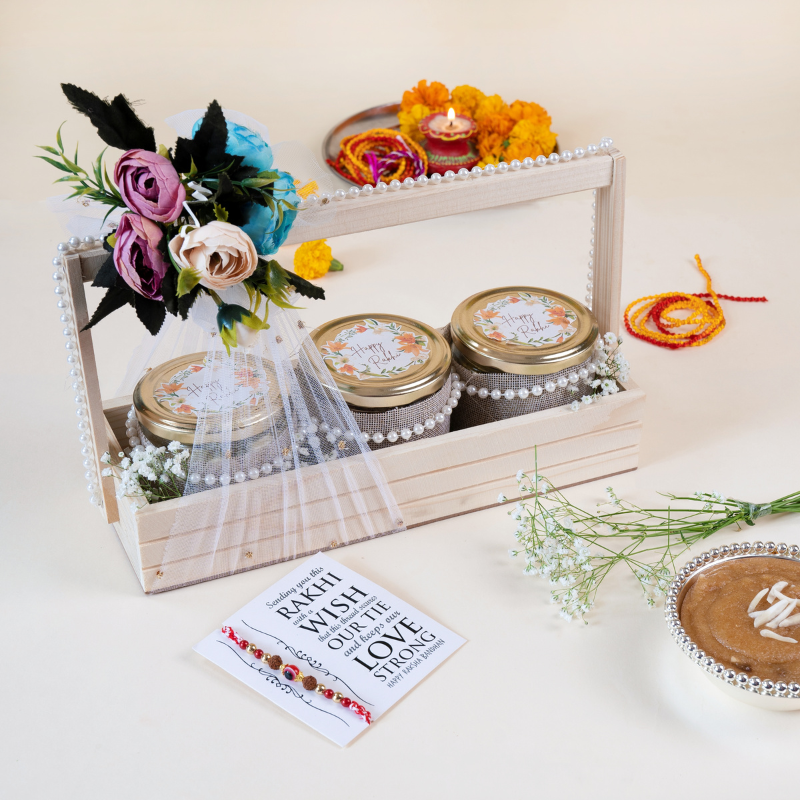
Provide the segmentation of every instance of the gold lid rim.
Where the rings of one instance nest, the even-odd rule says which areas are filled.
[[[155,398],[154,389],[157,384],[192,363],[200,362],[207,357],[208,352],[199,352],[170,359],[149,370],[139,381],[134,389],[132,400],[137,420],[147,434],[166,441],[176,441],[185,445],[193,445],[195,437],[198,418],[196,414],[186,415],[178,415],[165,409]],[[271,403],[262,403],[263,409],[260,414],[253,414],[249,406],[245,407],[251,412],[246,415],[233,412],[232,427],[230,434],[230,441],[240,441],[257,435],[268,430],[272,418],[276,413],[279,404]],[[214,441],[214,429],[206,432],[206,441],[210,442]],[[263,359],[258,359],[265,371],[269,372]],[[246,359],[257,358],[249,354]],[[237,421],[237,415],[243,418]]]
[[[562,293],[537,287],[515,285],[485,290],[474,294],[462,302],[453,312],[450,329],[454,352],[467,366],[477,372],[498,372],[522,375],[546,375],[581,363],[589,358],[599,335],[599,327],[591,311],[578,301]],[[560,302],[576,313],[578,331],[565,342],[536,348],[499,342],[493,342],[480,334],[473,322],[473,316],[477,307],[492,297],[521,292],[542,295]]]
[[[413,370],[411,375],[404,373],[393,378],[358,381],[342,376],[330,369],[326,362],[321,381],[326,388],[340,392],[348,406],[367,411],[384,411],[407,405],[430,396],[440,390],[449,376],[451,361],[450,347],[442,334],[430,325],[415,319],[391,313],[360,313],[340,317],[320,325],[311,332],[312,341],[321,355],[320,344],[333,330],[341,330],[351,324],[367,319],[395,322],[412,329],[417,329],[427,336],[430,344],[430,357],[419,369]]]

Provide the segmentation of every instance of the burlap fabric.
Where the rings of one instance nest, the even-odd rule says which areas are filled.
[[[398,433],[405,428],[412,429],[415,424],[424,424],[427,419],[432,419],[436,413],[440,412],[450,396],[451,388],[451,379],[449,376],[440,390],[429,397],[411,404],[382,412],[370,412],[351,409],[360,430],[371,435],[377,432],[385,434],[393,430]],[[421,435],[413,435],[408,441],[434,437],[449,432],[452,417],[448,415],[432,429],[426,429]],[[390,442],[385,439],[380,444],[370,441],[368,446],[374,451],[406,442],[402,437],[395,442]]]
[[[573,385],[578,391],[558,387],[552,392],[543,391],[539,396],[529,395],[525,400],[518,398],[509,401],[503,397],[494,401],[491,397],[481,398],[476,395],[471,396],[464,390],[457,407],[453,410],[451,428],[457,430],[514,417],[568,404],[593,391],[583,379]],[[561,377],[565,377],[587,367],[591,358],[581,364],[546,375],[536,376],[524,376],[501,373],[476,373],[459,364],[453,363],[453,371],[458,373],[467,387],[485,388],[490,391],[497,389],[503,392],[508,389],[518,390],[522,388],[530,389],[536,385],[543,387],[546,381],[556,382]]]

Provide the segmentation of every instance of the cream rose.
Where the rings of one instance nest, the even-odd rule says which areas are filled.
[[[253,242],[242,229],[230,223],[219,221],[213,221],[203,226],[192,230],[184,236],[179,234],[170,241],[169,246],[174,259],[181,267],[190,268],[200,275],[200,283],[210,289],[221,290],[239,283],[253,274],[257,266],[258,256]]]

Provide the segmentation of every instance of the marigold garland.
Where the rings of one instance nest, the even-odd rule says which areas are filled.
[[[629,304],[624,313],[624,325],[631,335],[655,345],[671,349],[700,346],[707,343],[721,332],[726,323],[723,311],[719,302],[719,298],[740,302],[767,302],[767,297],[741,297],[718,294],[713,290],[711,277],[704,268],[699,255],[695,255],[696,265],[706,280],[707,292],[694,294],[672,292],[640,298]],[[690,311],[685,318],[672,316],[677,311]],[[681,332],[674,329],[690,325],[689,330]]]
[[[534,158],[540,155],[549,156],[555,148],[557,134],[550,130],[551,120],[545,109],[535,103],[517,100],[509,105],[498,95],[488,96],[478,89],[467,85],[456,86],[451,92],[441,82],[422,80],[413,88],[404,92],[398,116],[401,132],[414,142],[422,142],[424,138],[418,128],[420,120],[432,113],[441,112],[446,113],[451,106],[457,113],[473,118],[477,124],[476,144],[481,158],[479,166],[529,157]]]

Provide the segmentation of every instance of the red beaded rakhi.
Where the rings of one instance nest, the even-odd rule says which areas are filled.
[[[245,651],[272,669],[280,672],[285,679],[290,682],[299,682],[306,691],[313,691],[320,696],[339,704],[344,708],[348,708],[364,720],[367,724],[371,724],[371,713],[355,701],[340,693],[327,688],[314,677],[310,675],[304,675],[297,666],[285,663],[280,656],[267,653],[252,643],[242,638],[229,626],[225,626],[220,630],[230,639],[236,643],[241,650]]]

